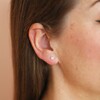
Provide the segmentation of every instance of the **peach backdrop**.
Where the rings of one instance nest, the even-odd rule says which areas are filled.
[[[10,0],[0,0],[0,100],[13,100],[13,70],[12,66],[11,51],[11,46],[10,31],[9,19],[10,7]]]

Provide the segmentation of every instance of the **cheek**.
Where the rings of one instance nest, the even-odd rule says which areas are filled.
[[[82,48],[83,48],[84,51],[83,51],[85,55],[88,59],[95,60],[100,60],[100,43],[99,46],[96,42],[95,44],[95,41],[88,41],[90,40],[86,41],[86,45],[85,43]]]
[[[71,37],[71,42],[73,45],[74,47],[75,45],[75,49],[76,47],[79,52],[80,56],[81,56],[86,59],[88,60],[92,60],[95,61],[93,60],[99,61],[100,59],[100,34],[99,36],[95,34],[93,35],[90,33],[87,35],[85,32],[84,35],[81,35],[81,33],[79,34],[76,35],[76,34],[72,36]]]

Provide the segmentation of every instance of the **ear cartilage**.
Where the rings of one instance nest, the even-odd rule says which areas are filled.
[[[53,60],[56,58],[53,56],[51,56],[50,59]]]

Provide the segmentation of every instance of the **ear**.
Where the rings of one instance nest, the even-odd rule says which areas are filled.
[[[50,46],[50,42],[49,37],[48,37],[46,32],[43,26],[44,25],[38,24],[40,23],[36,23],[34,24],[30,27],[28,37],[29,35],[29,39],[34,50],[38,57],[47,63],[51,65],[57,64],[58,63],[58,59],[54,51],[53,52],[53,48]]]

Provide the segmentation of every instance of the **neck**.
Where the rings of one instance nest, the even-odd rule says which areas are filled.
[[[43,100],[67,100],[65,99],[70,100],[100,100],[100,94],[92,93],[91,93],[88,91],[73,85],[65,78],[60,68],[61,67],[55,66],[52,67],[52,68],[50,80],[48,87],[48,89],[45,95]]]

